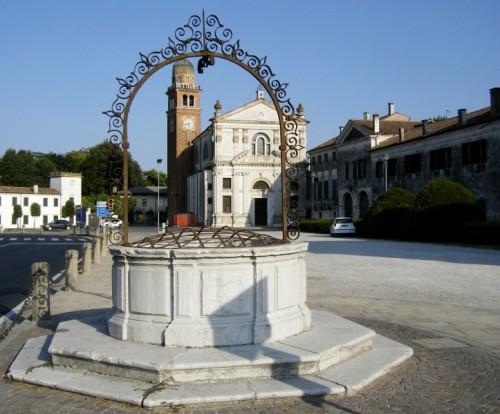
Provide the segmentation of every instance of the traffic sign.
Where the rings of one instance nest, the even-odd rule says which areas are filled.
[[[96,215],[99,217],[110,217],[111,215],[111,213],[108,207],[104,206],[105,207],[97,206],[96,209]]]

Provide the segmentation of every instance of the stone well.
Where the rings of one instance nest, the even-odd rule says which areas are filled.
[[[310,329],[311,315],[306,303],[306,279],[305,256],[307,243],[284,244],[277,243],[272,245],[245,247],[150,248],[137,246],[111,246],[109,250],[113,256],[113,305],[108,322],[109,335],[117,339],[168,346],[205,347],[269,343],[295,335]]]

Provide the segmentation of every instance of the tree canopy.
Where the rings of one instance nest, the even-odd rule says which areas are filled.
[[[122,157],[121,150],[107,141],[95,146],[71,151],[65,154],[32,152],[25,150],[8,149],[0,159],[0,185],[11,186],[30,187],[36,184],[42,187],[50,187],[50,173],[57,172],[82,173],[82,195],[90,199],[95,199],[98,194],[111,194],[111,184],[117,173],[121,175]],[[154,184],[145,179],[141,168],[128,152],[128,165],[129,187],[144,185],[157,185],[157,174],[153,169],[147,172],[146,177],[154,178]],[[165,173],[160,173],[160,183],[166,183],[166,177]]]

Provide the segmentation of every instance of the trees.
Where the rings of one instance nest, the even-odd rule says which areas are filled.
[[[12,219],[13,217],[13,222],[16,222],[17,226],[18,229],[19,227],[19,221],[18,221],[23,215],[22,208],[19,204],[15,204],[13,207],[13,212]]]
[[[33,228],[37,227],[36,226],[36,217],[39,217],[41,214],[41,205],[35,202],[31,204],[30,209],[30,214],[33,218],[34,216],[34,223]]]
[[[81,171],[83,179],[82,191],[84,195],[97,194],[103,193],[108,194],[112,193],[111,186],[115,178],[122,179],[122,153],[121,149],[107,141],[104,142],[89,149],[86,157],[81,166]],[[132,159],[130,153],[128,153],[128,165],[129,187],[143,185],[142,171],[138,163]]]
[[[143,172],[144,179],[145,183],[145,185],[152,186],[157,186],[158,184],[158,171],[154,169],[150,169]],[[159,180],[160,186],[167,186],[167,174],[161,171],[159,173]]]
[[[69,217],[71,223],[73,223],[73,218],[76,214],[76,210],[74,202],[72,199],[69,199],[62,208],[62,216],[65,217]]]

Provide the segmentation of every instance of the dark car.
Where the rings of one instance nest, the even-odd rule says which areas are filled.
[[[64,220],[60,219],[62,220],[55,220],[43,225],[43,229],[46,230],[65,229],[70,229],[71,225],[71,224],[68,220]]]

